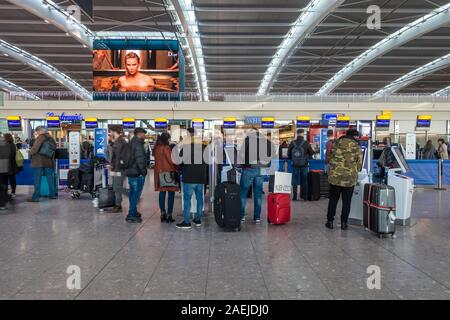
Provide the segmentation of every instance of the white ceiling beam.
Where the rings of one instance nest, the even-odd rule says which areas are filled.
[[[307,6],[297,19],[285,37],[274,56],[259,87],[258,94],[263,95],[267,95],[269,92],[272,85],[290,57],[297,48],[317,27],[326,17],[344,2],[344,0],[312,0]]]
[[[374,94],[374,96],[388,96],[417,81],[437,71],[445,68],[450,65],[450,54],[437,59],[425,65],[418,68],[387,85],[383,88]]]
[[[91,31],[73,16],[71,15],[65,10],[57,5],[53,1],[47,0],[6,0],[9,2],[23,9],[44,20],[44,24],[47,21],[66,33],[69,34],[83,45],[91,49],[93,48],[93,40],[95,36]]]
[[[170,11],[174,14],[172,16],[175,21],[175,23],[179,28],[179,34],[185,42],[185,46],[184,47],[188,52],[187,58],[192,58],[194,77],[197,82],[197,86],[200,92],[201,100],[208,101],[208,86],[202,46],[201,41],[198,36],[199,35],[198,24],[195,11],[195,8],[192,0],[164,0],[169,8],[174,8]]]
[[[39,100],[39,98],[26,90],[23,88],[7,80],[0,77],[0,89],[5,91],[9,93],[9,92],[13,92],[17,94],[19,93],[23,96],[32,100]]]
[[[36,70],[40,71],[44,74],[58,82],[65,87],[78,95],[83,99],[88,100],[92,100],[92,95],[79,84],[69,77],[41,59],[5,41],[0,40],[0,52],[7,56],[31,67]]]
[[[378,58],[394,49],[396,49],[410,41],[418,38],[422,35],[445,26],[449,24],[450,18],[450,3],[434,10],[430,13],[407,25],[401,29],[387,37],[364,52],[354,60],[348,64],[333,77],[315,94],[320,95],[327,95],[329,94],[345,81],[357,72]],[[425,48],[421,48],[418,50],[422,50]]]
[[[447,87],[432,94],[432,96],[437,96],[441,97],[448,96],[450,95],[450,86]]]

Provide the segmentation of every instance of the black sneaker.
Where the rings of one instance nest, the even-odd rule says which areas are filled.
[[[142,223],[142,219],[141,218],[137,216],[132,216],[134,217],[127,217],[126,220],[128,223]]]
[[[193,220],[193,224],[198,227],[202,226],[201,225],[201,220]]]
[[[333,223],[334,222],[329,221],[324,225],[329,229],[333,229],[334,228]]]
[[[348,224],[344,222],[341,222],[341,229],[344,230],[348,230]]]
[[[177,228],[182,229],[190,229],[192,228],[190,223],[185,223],[183,220],[183,222],[176,225]]]

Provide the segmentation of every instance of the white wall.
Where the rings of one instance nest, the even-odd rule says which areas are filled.
[[[320,120],[323,113],[344,113],[354,120],[373,120],[383,110],[393,110],[393,120],[401,120],[400,133],[414,132],[415,122],[418,114],[430,114],[433,118],[431,132],[436,133],[446,134],[446,121],[450,119],[450,103],[392,103],[385,105],[378,103],[298,103],[210,102],[205,103],[193,102],[140,102],[100,101],[91,102],[77,101],[5,101],[5,106],[0,107],[0,119],[10,115],[19,115],[26,119],[43,119],[48,111],[57,114],[64,112],[68,114],[82,113],[86,117],[96,117],[100,120],[105,119],[121,119],[125,117],[133,117],[137,119],[153,119],[159,117],[170,119],[189,119],[197,117],[202,117],[208,120],[220,120],[226,117],[237,117],[240,121],[246,116],[273,116],[278,120],[293,120],[300,115],[311,116],[312,120]]]

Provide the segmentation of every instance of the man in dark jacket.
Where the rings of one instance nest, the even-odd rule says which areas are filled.
[[[183,221],[175,226],[181,229],[191,229],[190,217],[191,207],[191,200],[194,193],[195,193],[197,205],[196,212],[193,222],[195,226],[201,226],[201,222],[202,216],[204,199],[203,198],[203,189],[205,184],[207,184],[207,171],[208,173],[207,161],[204,157],[204,153],[206,146],[202,143],[201,138],[194,138],[194,128],[188,128],[190,139],[180,146],[181,150],[179,152],[181,160],[176,162],[181,163],[182,169],[183,197]],[[176,148],[174,152],[178,152]]]
[[[44,144],[47,143],[52,145],[56,148],[56,143],[54,139],[47,133],[47,128],[40,126],[35,129],[37,137],[30,150],[31,160],[31,168],[33,168],[34,174],[34,192],[31,199],[26,200],[32,202],[39,202],[41,194],[41,180],[43,175],[45,175],[48,183],[49,191],[49,199],[57,199],[57,194],[55,172],[55,158],[46,156],[39,153]]]
[[[238,157],[242,170],[240,182],[240,187],[241,221],[245,222],[245,213],[248,191],[253,185],[254,201],[254,216],[253,218],[256,224],[262,223],[260,218],[261,212],[262,198],[264,177],[261,170],[270,166],[270,162],[276,155],[276,151],[273,144],[262,133],[258,132],[256,128],[252,128],[247,135],[244,144],[239,151]]]
[[[8,176],[11,166],[10,162],[11,154],[10,148],[2,136],[0,139],[0,210],[6,210],[7,195],[7,186]]]
[[[113,183],[112,183],[115,196],[115,207],[111,210],[114,212],[122,212],[122,198],[123,190],[124,174],[126,167],[127,150],[127,143],[122,135],[121,128],[118,126],[114,126],[109,129],[111,136],[113,142],[111,150],[111,157],[109,167]]]
[[[142,128],[136,128],[134,131],[134,136],[129,143],[130,143],[129,152],[130,152],[129,163],[127,167],[126,174],[128,176],[129,190],[129,202],[130,202],[128,215],[125,220],[130,223],[142,223],[141,214],[137,210],[137,205],[141,196],[145,182],[145,178],[147,174],[146,157],[144,145],[145,141],[146,130]]]
[[[308,159],[314,155],[314,151],[308,141],[305,140],[304,133],[305,133],[304,129],[297,129],[297,136],[296,140],[292,141],[289,146],[288,155],[289,158],[292,162],[292,166],[293,170],[292,174],[293,200],[297,200],[298,187],[300,184],[301,188],[300,192],[302,199],[307,200],[308,198],[308,165],[309,167]]]

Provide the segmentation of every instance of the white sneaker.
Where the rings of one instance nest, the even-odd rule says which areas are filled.
[[[261,225],[261,220],[257,219],[256,221],[255,219],[255,224],[259,225],[260,223]]]
[[[245,222],[246,220],[245,216],[241,218],[241,222]]]

